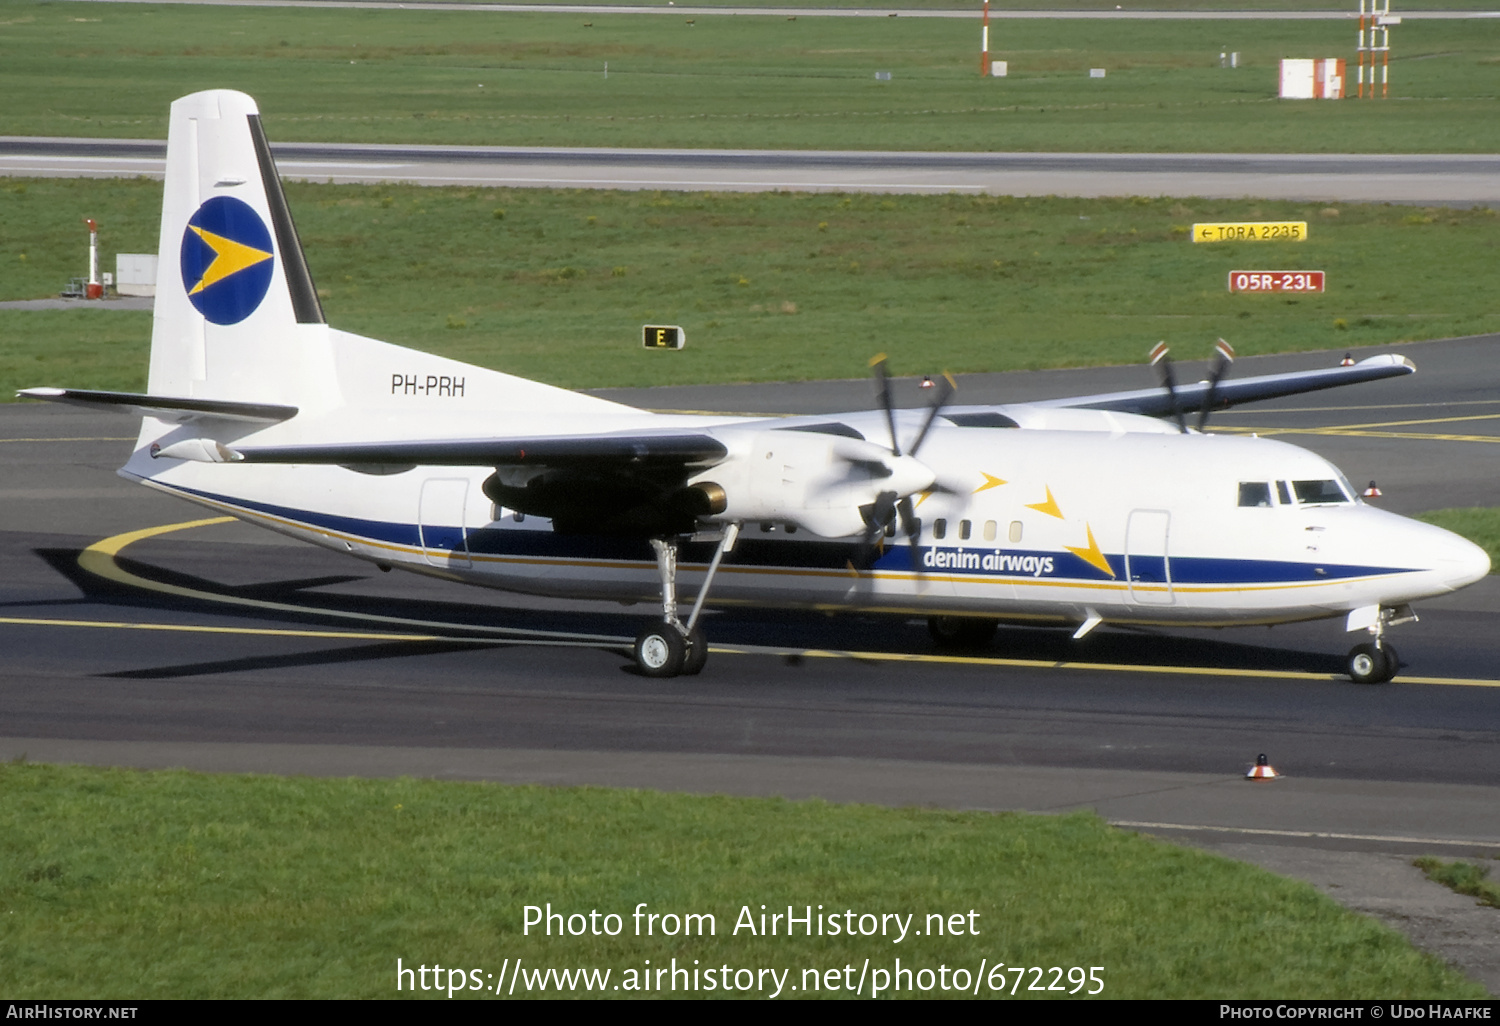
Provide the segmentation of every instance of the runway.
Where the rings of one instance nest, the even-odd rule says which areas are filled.
[[[272,145],[282,175],[291,179],[360,183],[403,182],[432,185],[737,191],[964,192],[980,194],[1078,196],[1155,195],[1463,205],[1500,204],[1500,154],[1111,154],[1087,153],[932,153],[840,151],[763,151],[492,147],[285,143]],[[161,177],[166,143],[153,140],[0,137],[0,175],[56,177]]]
[[[621,649],[651,609],[509,596],[373,568],[234,523],[183,524],[217,517],[114,477],[134,435],[132,418],[23,403],[0,408],[0,639],[7,661],[0,687],[0,758],[320,775],[410,775],[554,784],[585,784],[983,809],[1095,810],[1109,820],[1347,888],[1416,872],[1403,860],[1420,853],[1500,857],[1500,585],[1496,578],[1418,609],[1422,619],[1393,635],[1406,667],[1393,685],[1357,686],[1337,676],[1349,640],[1338,622],[1216,631],[1099,631],[1078,646],[1062,631],[1004,628],[991,651],[958,660],[935,654],[920,620],[717,610],[706,621],[713,654],[702,678],[641,679]],[[1220,428],[1280,434],[1332,458],[1357,482],[1376,477],[1395,512],[1494,502],[1500,466],[1500,336],[1393,347],[1418,363],[1416,376],[1249,407],[1217,418]],[[869,382],[607,391],[608,396],[656,408],[780,412],[868,407]],[[1416,879],[1398,917],[1437,931],[1430,944],[1500,989],[1500,927],[1475,926],[1463,908],[1437,909],[1451,895]],[[972,375],[959,381],[965,403],[994,402],[1141,387],[1148,368]],[[1342,352],[1240,360],[1241,376],[1329,364]],[[1244,769],[1263,751],[1285,776],[1267,784],[1246,783]],[[1394,883],[1367,894],[1369,911],[1390,913]],[[917,405],[921,395],[911,380],[899,383],[898,403]]]

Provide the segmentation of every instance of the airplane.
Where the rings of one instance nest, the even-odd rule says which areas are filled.
[[[877,407],[822,416],[763,417],[660,414],[340,331],[327,325],[253,100],[241,92],[214,89],[177,99],[171,109],[148,383],[145,394],[30,387],[19,395],[140,414],[140,434],[121,476],[259,526],[379,565],[534,595],[661,603],[632,650],[639,673],[656,678],[700,673],[709,653],[699,616],[707,603],[923,615],[940,645],[987,645],[999,621],[1064,625],[1080,640],[1099,626],[1211,627],[1338,618],[1367,638],[1349,651],[1345,670],[1355,682],[1390,681],[1401,664],[1386,632],[1415,618],[1411,603],[1471,585],[1490,571],[1485,551],[1452,533],[1368,506],[1337,467],[1313,453],[1276,440],[1206,431],[1208,412],[1244,402],[1412,373],[1415,365],[1395,354],[1322,370],[1224,381],[1232,352],[1223,344],[1208,380],[1179,387],[1164,350],[1155,354],[1161,388],[1005,405],[952,405],[952,379],[937,379],[926,409],[895,409],[884,360],[873,361]],[[696,590],[690,607],[677,601],[682,585]]]

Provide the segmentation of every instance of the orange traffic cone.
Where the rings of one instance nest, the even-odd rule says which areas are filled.
[[[1265,754],[1259,754],[1256,763],[1246,774],[1246,779],[1255,780],[1267,780],[1276,778],[1279,774],[1269,763]]]
[[[1363,491],[1362,496],[1366,498],[1372,498],[1381,497],[1383,494],[1374,480],[1370,480],[1368,488]]]

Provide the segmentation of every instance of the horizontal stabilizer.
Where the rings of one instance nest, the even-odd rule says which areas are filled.
[[[181,422],[199,418],[210,418],[257,423],[275,423],[287,420],[298,413],[297,407],[281,405],[179,397],[157,396],[146,394],[40,387],[20,390],[18,396],[87,407],[112,409],[120,412],[149,415],[162,420]]]
[[[1244,403],[1298,394],[1415,373],[1415,364],[1404,356],[1385,354],[1367,358],[1354,365],[1220,381],[1213,392],[1213,408],[1225,408]],[[1037,406],[1106,410],[1152,416],[1168,416],[1179,410],[1183,413],[1199,411],[1209,395],[1209,383],[1200,382],[1177,387],[1175,410],[1172,397],[1163,387],[1038,402]]]
[[[359,466],[510,466],[521,465],[587,467],[603,466],[620,470],[652,465],[661,466],[709,465],[724,458],[728,451],[722,442],[703,434],[630,434],[493,439],[411,441],[260,447],[229,450],[229,462]],[[163,450],[160,455],[179,455]]]

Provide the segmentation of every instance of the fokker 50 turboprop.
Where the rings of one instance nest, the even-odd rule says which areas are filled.
[[[1188,430],[1185,413],[1412,372],[1404,357],[1386,356],[1327,370],[1222,382],[1223,358],[1207,382],[1181,388],[1156,389],[1007,406],[953,406],[941,381],[927,410],[893,410],[882,362],[875,363],[881,408],[827,416],[778,418],[662,415],[338,331],[324,318],[252,99],[234,91],[202,91],[172,104],[148,388],[146,395],[36,387],[22,395],[139,412],[140,436],[122,476],[284,534],[380,564],[523,593],[633,601],[661,599],[662,611],[637,637],[635,661],[650,676],[699,672],[708,655],[698,617],[705,601],[927,615],[940,641],[987,638],[998,621],[1056,622],[1083,636],[1100,624],[1225,626],[1336,618],[1372,637],[1349,652],[1348,672],[1356,681],[1388,681],[1399,665],[1385,631],[1412,616],[1410,603],[1474,583],[1489,571],[1487,554],[1459,536],[1364,505],[1340,471],[1316,454],[1272,440]],[[678,583],[696,585],[696,601],[684,619],[677,604]]]

